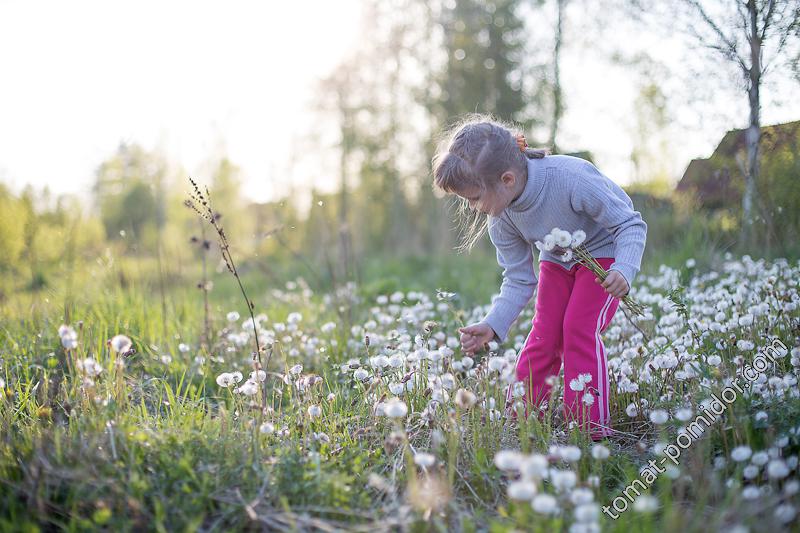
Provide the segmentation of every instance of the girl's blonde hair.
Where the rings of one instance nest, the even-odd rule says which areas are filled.
[[[519,177],[527,172],[527,159],[539,159],[549,154],[546,150],[526,148],[523,153],[517,143],[516,136],[522,133],[520,129],[486,114],[468,114],[440,134],[437,151],[432,160],[434,183],[434,188],[448,194],[457,193],[471,187],[477,187],[483,191],[497,187],[504,172],[511,170]],[[457,248],[459,252],[471,250],[487,228],[489,218],[470,208],[467,199],[459,198],[457,210],[461,240]]]

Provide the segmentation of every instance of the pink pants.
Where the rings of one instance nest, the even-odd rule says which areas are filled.
[[[516,369],[517,380],[525,383],[526,406],[533,405],[538,409],[549,396],[553,379],[549,376],[557,376],[563,361],[564,371],[564,413],[567,420],[577,421],[584,429],[587,424],[587,413],[591,437],[595,439],[610,435],[609,390],[606,356],[601,334],[609,325],[620,302],[595,281],[595,275],[583,265],[576,264],[569,270],[553,262],[542,260],[540,264],[538,291],[532,329],[518,357]],[[596,258],[606,270],[614,262],[614,258]],[[513,384],[508,391],[508,400],[512,398]],[[586,375],[592,376],[587,382]],[[588,394],[594,398],[584,397]]]

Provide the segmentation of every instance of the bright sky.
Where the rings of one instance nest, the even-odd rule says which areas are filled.
[[[159,147],[193,173],[221,148],[243,169],[247,194],[258,200],[271,196],[270,183],[284,166],[293,138],[309,130],[308,108],[315,80],[333,68],[348,47],[354,44],[359,17],[358,0],[286,2],[114,1],[36,2],[0,0],[0,180],[19,188],[25,184],[50,185],[54,192],[89,192],[96,167],[114,152],[121,141],[136,142],[151,150]]]
[[[245,195],[255,200],[267,200],[286,193],[286,179],[308,186],[336,183],[335,170],[306,169],[291,177],[286,171],[295,141],[309,136],[317,119],[311,110],[316,80],[330,72],[349,49],[359,45],[360,0],[307,0],[303,2],[99,1],[0,1],[0,180],[18,190],[28,182],[38,187],[48,184],[52,191],[88,195],[98,163],[112,155],[121,141],[137,142],[149,149],[158,149],[200,179],[209,159],[224,151],[243,171]],[[593,43],[581,43],[577,35],[565,49],[562,71],[568,109],[563,124],[561,145],[569,149],[592,149],[600,169],[619,183],[628,183],[632,172],[629,160],[635,83],[629,68],[609,68],[590,56]],[[745,97],[716,92],[700,118],[690,102],[674,102],[675,122],[670,131],[669,172],[678,178],[691,158],[708,156],[726,129],[745,126],[730,111],[747,118]],[[787,98],[797,87],[764,90],[763,124],[800,119],[800,100]],[[673,68],[681,69],[680,46],[661,37],[630,33],[625,40],[646,50]],[[681,82],[676,78],[664,83],[667,88]]]

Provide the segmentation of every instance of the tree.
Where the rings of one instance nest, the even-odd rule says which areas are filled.
[[[124,235],[128,241],[138,245],[143,242],[148,232],[157,231],[160,208],[157,188],[163,178],[166,166],[160,159],[135,144],[129,146],[123,143],[118,148],[116,153],[98,167],[93,192],[109,239],[117,239]]]
[[[757,188],[759,176],[759,165],[761,86],[766,75],[783,59],[788,44],[797,39],[800,26],[800,4],[795,0],[739,0],[735,2],[702,2],[698,0],[683,0],[693,18],[693,23],[689,24],[690,32],[700,43],[712,50],[720,57],[733,64],[744,78],[750,111],[746,137],[747,159],[743,166],[745,185],[742,201],[742,242],[747,246],[753,245],[754,236],[754,205],[757,201]],[[762,207],[762,215],[767,223],[769,236],[771,233],[771,213]]]
[[[560,121],[564,111],[563,95],[560,78],[561,56],[561,50],[564,38],[564,22],[566,7],[568,0],[556,0],[557,10],[557,17],[555,37],[554,41],[553,64],[553,115],[551,121],[549,144],[555,152],[557,149],[557,137]]]
[[[519,14],[520,1],[514,0],[502,0],[488,4],[471,0],[443,4],[437,19],[444,29],[444,46],[447,56],[444,68],[440,73],[441,95],[440,101],[441,111],[434,110],[445,124],[460,114],[477,111],[497,114],[501,119],[517,121],[526,130],[535,122],[529,101],[536,98],[536,92],[525,93],[523,81],[527,74],[526,47],[529,41],[524,23]]]

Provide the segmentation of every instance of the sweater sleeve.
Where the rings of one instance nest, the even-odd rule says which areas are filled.
[[[604,175],[591,163],[585,161],[576,177],[571,198],[572,208],[578,212],[584,212],[613,235],[614,243],[614,262],[608,269],[620,272],[630,287],[640,268],[646,241],[647,226],[639,212],[634,210],[632,201],[622,188]]]
[[[533,296],[538,280],[534,270],[532,248],[530,244],[504,219],[498,217],[489,219],[489,236],[496,249],[497,262],[503,269],[503,279],[500,289],[500,293],[493,301],[490,310],[483,321],[493,329],[499,342],[505,341],[512,324]]]

